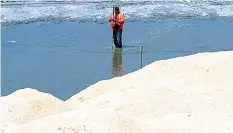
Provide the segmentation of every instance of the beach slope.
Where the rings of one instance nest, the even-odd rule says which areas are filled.
[[[200,53],[193,55],[165,60],[157,61],[135,72],[108,80],[100,81],[95,84],[90,86],[81,92],[73,96],[66,101],[62,101],[49,94],[37,91],[29,88],[19,90],[7,96],[0,98],[1,115],[0,126],[0,132],[5,133],[233,133],[233,51],[223,51],[225,52],[205,53]]]

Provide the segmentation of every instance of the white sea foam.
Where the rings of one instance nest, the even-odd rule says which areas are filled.
[[[97,0],[87,1],[80,0],[76,1],[44,1],[27,1],[26,2],[20,1],[13,2],[11,1],[3,3],[2,4],[1,14],[2,24],[19,23],[28,23],[37,21],[56,20],[62,21],[65,20],[75,20],[81,22],[90,22],[105,23],[109,15],[111,14],[113,5],[118,5],[124,13],[128,21],[144,20],[145,21],[152,21],[156,19],[166,19],[175,18],[184,19],[188,18],[209,19],[233,19],[233,0],[227,1],[220,0],[216,1],[211,0],[211,1],[177,0],[173,1],[169,0],[164,1],[158,0],[152,0],[148,1],[142,0],[136,0],[132,1],[126,0],[116,1],[118,2],[110,1]]]

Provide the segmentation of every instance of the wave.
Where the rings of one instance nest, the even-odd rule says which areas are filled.
[[[24,23],[29,23],[41,21],[55,20],[56,21],[65,21],[65,20],[81,22],[106,23],[108,17],[112,12],[112,8],[114,4],[120,6],[121,10],[126,16],[126,21],[130,21],[130,22],[139,20],[144,21],[151,21],[159,19],[224,19],[232,21],[233,19],[233,0],[227,1],[188,1],[190,0],[182,1],[154,1],[156,0],[148,1],[141,0],[131,1],[126,0],[117,2],[111,1],[96,0],[94,1],[8,1],[2,2],[1,9],[1,25]]]

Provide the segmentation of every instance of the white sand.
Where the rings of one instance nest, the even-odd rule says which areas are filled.
[[[62,109],[61,106],[64,102],[56,98],[49,94],[43,93],[36,90],[34,89],[26,88],[17,91],[8,96],[4,97],[1,97],[0,103],[1,111],[1,119],[0,123],[3,124],[7,124],[11,123],[18,124],[25,123],[36,119],[56,113],[61,112]]]
[[[75,95],[68,100],[64,102],[50,95],[30,89],[26,89],[20,90],[8,96],[0,98],[0,104],[2,113],[0,131],[6,133],[150,133],[233,133],[233,50],[226,52],[204,53],[155,62],[137,71],[127,75],[109,80],[101,81],[89,87],[85,90]]]

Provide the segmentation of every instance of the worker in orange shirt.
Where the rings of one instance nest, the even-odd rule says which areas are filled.
[[[113,14],[109,17],[108,21],[111,22],[112,22],[111,28],[113,31],[113,38],[115,46],[115,47],[120,48],[122,48],[122,33],[124,21],[125,17],[124,19],[124,14],[120,12],[120,11],[119,7],[114,7],[114,9]]]

